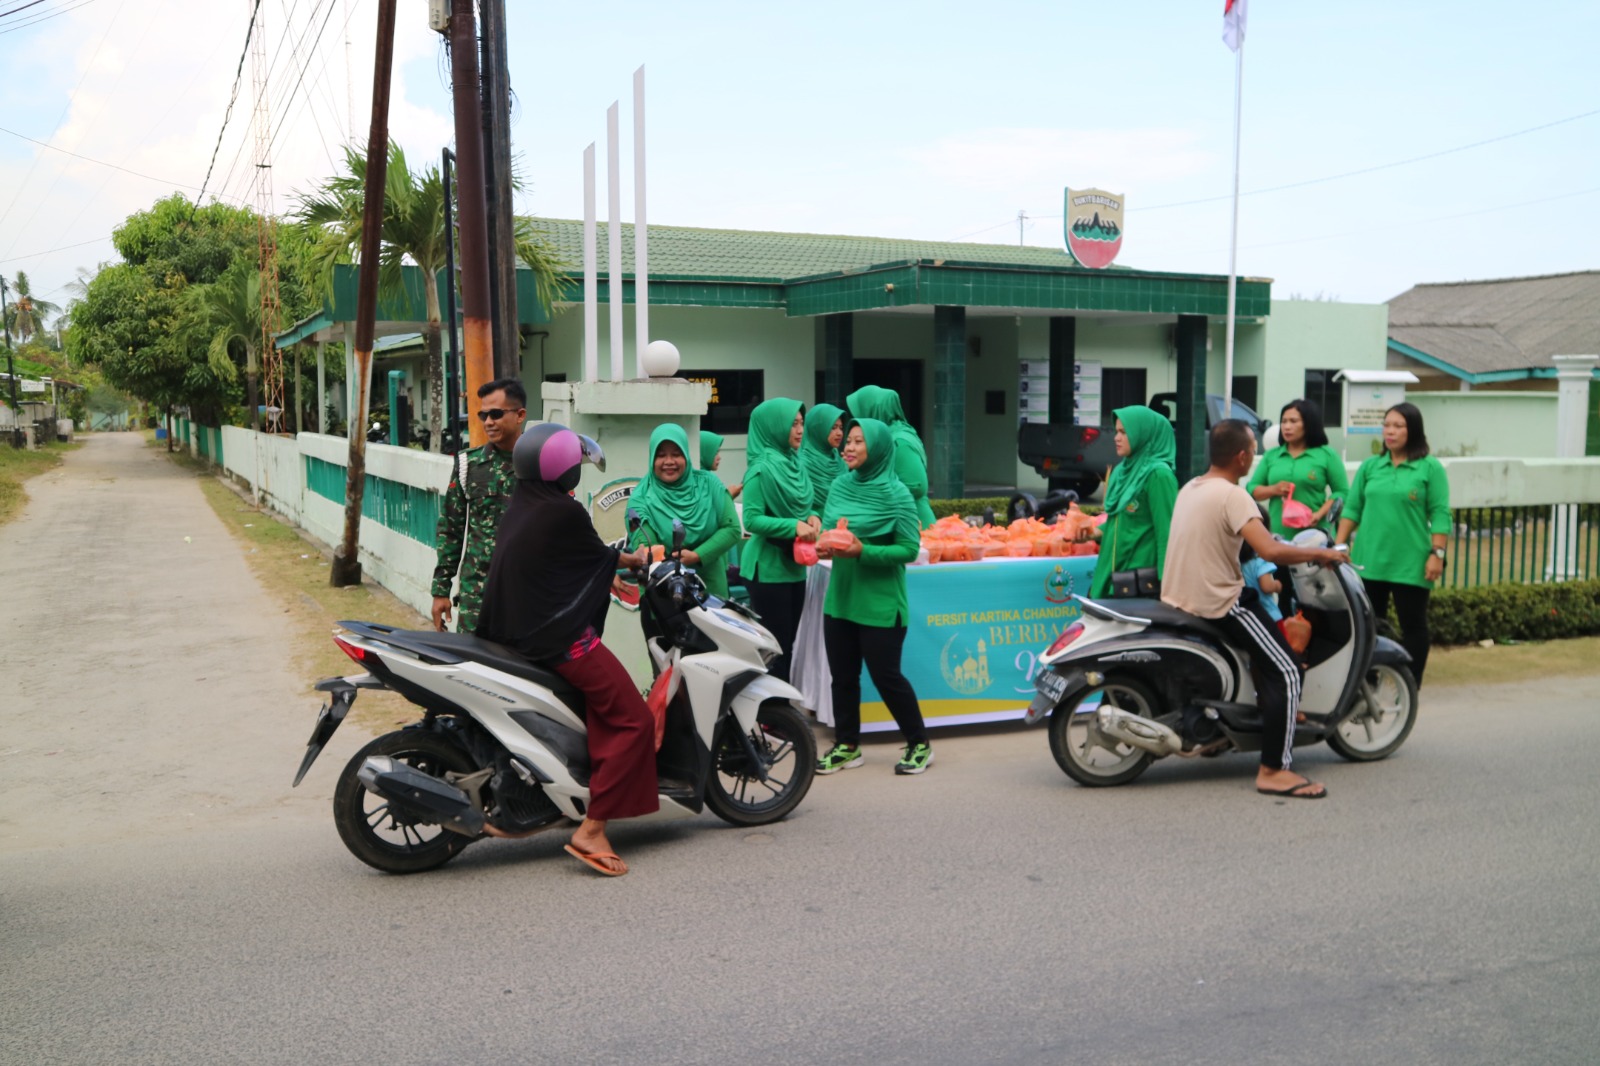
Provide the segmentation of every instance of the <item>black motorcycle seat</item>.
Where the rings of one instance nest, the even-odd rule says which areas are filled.
[[[1195,632],[1223,644],[1227,643],[1226,637],[1211,621],[1184,611],[1157,599],[1141,598],[1119,598],[1101,604],[1108,610],[1131,617],[1147,620],[1155,624]]]
[[[469,634],[423,630],[404,630],[372,623],[340,622],[341,626],[358,633],[365,631],[375,638],[403,649],[413,651],[441,662],[471,661],[543,686],[580,715],[585,711],[586,701],[583,692],[551,669],[538,665],[509,647]]]

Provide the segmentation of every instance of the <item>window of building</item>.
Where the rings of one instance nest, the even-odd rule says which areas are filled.
[[[1343,418],[1342,405],[1342,384],[1334,379],[1337,370],[1319,370],[1307,369],[1305,373],[1303,398],[1315,403],[1322,413],[1324,425],[1330,428],[1336,428],[1342,425]]]
[[[764,399],[764,370],[680,370],[676,377],[709,384],[712,390],[707,412],[701,419],[701,428],[721,434],[748,434],[751,411]]]
[[[1234,399],[1259,412],[1258,395],[1259,376],[1250,375],[1246,376],[1234,376],[1232,394]]]
[[[1102,400],[1100,408],[1103,420],[1109,421],[1114,417],[1113,412],[1122,407],[1147,404],[1149,399],[1147,388],[1147,372],[1145,368],[1104,368],[1102,372]]]

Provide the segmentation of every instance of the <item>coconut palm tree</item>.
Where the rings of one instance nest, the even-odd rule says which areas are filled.
[[[58,305],[32,295],[30,282],[25,272],[19,270],[11,280],[12,300],[6,309],[6,323],[17,333],[22,343],[26,343],[36,334],[42,334],[45,330],[45,316],[59,314],[61,309]]]
[[[192,331],[189,340],[206,345],[207,360],[213,372],[224,379],[236,380],[237,362],[242,359],[245,368],[247,406],[251,428],[258,428],[260,353],[262,338],[259,272],[250,264],[237,261],[210,284],[192,286],[186,291],[190,313],[185,318]]]
[[[427,385],[436,428],[430,436],[430,450],[438,450],[442,444],[444,401],[443,394],[442,319],[436,278],[447,262],[449,236],[445,229],[445,191],[439,167],[435,163],[413,172],[400,145],[390,142],[387,166],[379,267],[380,301],[404,299],[403,267],[408,261],[419,267],[425,281],[422,294],[427,322],[423,336],[427,359]],[[345,172],[325,180],[310,194],[301,195],[297,217],[317,234],[312,254],[329,288],[334,264],[351,262],[361,241],[366,165],[365,153],[347,145],[345,149]],[[559,262],[550,246],[537,236],[529,220],[517,219],[515,255],[534,271],[538,297],[547,310],[552,305],[562,283]]]

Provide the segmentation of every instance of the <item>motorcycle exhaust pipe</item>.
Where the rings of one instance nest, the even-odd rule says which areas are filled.
[[[357,778],[368,791],[386,800],[406,816],[427,824],[437,824],[447,830],[469,837],[477,837],[485,831],[484,816],[466,793],[441,779],[424,773],[406,764],[384,756],[369,756],[358,770]]]
[[[1183,741],[1179,734],[1170,728],[1152,720],[1115,707],[1103,706],[1096,711],[1096,726],[1103,734],[1159,756],[1164,756],[1183,753]]]

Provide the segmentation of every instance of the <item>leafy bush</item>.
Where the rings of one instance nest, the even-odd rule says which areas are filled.
[[[1433,643],[1442,645],[1475,643],[1482,640],[1542,640],[1600,634],[1600,580],[1540,584],[1498,584],[1459,589],[1435,590],[1429,599],[1429,622]]]
[[[936,519],[952,515],[966,516],[971,515],[981,515],[986,507],[992,507],[995,513],[997,524],[1005,524],[1005,512],[1010,500],[1011,496],[944,499],[930,499],[929,503]],[[1091,515],[1100,513],[1102,507],[1092,504],[1080,504],[1081,510]],[[1045,497],[1040,494],[1035,494],[1042,502]]]

